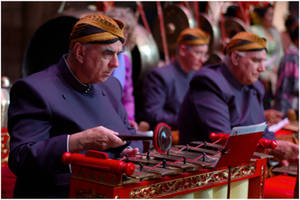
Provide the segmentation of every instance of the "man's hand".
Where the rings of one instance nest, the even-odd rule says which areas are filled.
[[[114,148],[125,144],[125,142],[120,139],[117,135],[119,135],[117,132],[113,131],[102,126],[98,126],[98,127],[93,128],[70,135],[69,140],[69,151],[72,153],[80,152],[84,150],[90,150],[88,149],[98,150],[102,151],[110,148]]]
[[[135,149],[128,147],[126,148],[122,151],[121,156],[129,155],[127,156],[131,157],[137,155],[139,153],[139,149],[137,148],[133,148]]]
[[[283,165],[287,166],[289,163],[294,162],[298,162],[299,158],[299,146],[293,143],[287,141],[281,140],[276,141],[278,142],[277,147],[273,150],[270,151],[270,154],[274,156],[274,158],[280,161]]]
[[[150,128],[150,126],[148,122],[144,121],[140,121],[139,125],[137,130],[143,132],[148,131]]]
[[[273,109],[268,109],[270,110],[266,110],[265,109],[264,114],[269,126],[277,123],[281,121],[284,115],[285,114],[281,112]]]
[[[134,128],[137,130],[138,128],[138,124],[134,121],[129,121],[129,124]]]

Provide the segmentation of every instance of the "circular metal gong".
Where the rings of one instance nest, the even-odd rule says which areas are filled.
[[[218,27],[212,23],[206,14],[199,14],[199,28],[204,31],[210,35],[209,51],[210,55],[216,48],[216,42],[220,37],[220,32]]]
[[[160,123],[155,127],[153,141],[154,147],[157,151],[161,153],[165,153],[171,148],[172,144],[172,133],[170,128],[167,124],[163,123]]]
[[[188,9],[183,6],[173,4],[163,8],[164,25],[168,49],[171,56],[175,54],[176,50],[176,42],[180,32],[186,28],[191,27],[196,27],[196,23],[194,18],[192,14]],[[156,42],[161,52],[163,52],[163,49],[161,35],[161,31],[160,27],[159,18],[157,18],[154,24],[154,29],[153,34]]]
[[[40,27],[38,29],[34,34],[27,47],[25,54],[22,68],[23,72],[23,76],[27,76],[34,73],[45,69],[51,65],[57,63],[62,55],[68,52],[69,36],[73,26],[78,20],[78,18],[71,16],[60,16],[55,18],[48,21]]]
[[[67,53],[69,48],[69,36],[75,23],[79,20],[79,18],[89,14],[94,14],[100,12],[93,11],[86,9],[68,9],[61,14],[49,20],[38,28],[31,39],[27,46],[24,58],[22,65],[22,70],[23,76],[27,76],[34,73],[45,69],[51,65],[57,63],[63,54]]]
[[[118,135],[121,139],[129,141],[134,140],[151,140],[153,141],[153,145],[156,151],[157,151],[160,153],[165,153],[171,148],[172,144],[172,133],[170,128],[167,124],[163,123],[160,123],[156,125],[156,126],[153,134],[144,132],[139,132],[138,134],[134,135],[126,135],[128,134],[122,135]]]
[[[134,82],[135,82],[142,78],[146,72],[147,72],[154,67],[156,67],[159,61],[159,51],[157,46],[153,38],[147,31],[144,27],[138,24],[135,28],[136,36],[136,45],[131,52],[132,68],[133,68],[132,73],[132,77]]]
[[[211,53],[209,58],[204,65],[215,64],[222,62],[224,58],[224,54],[222,52],[218,51],[215,51]]]
[[[226,34],[226,37],[231,38],[237,33],[243,31],[249,31],[246,25],[240,19],[233,17],[227,17],[224,22],[224,26]]]
[[[159,51],[157,46],[153,38],[142,25],[137,25],[135,29],[136,33],[136,45],[129,54],[131,58],[132,64],[132,78],[134,85],[134,89],[135,107],[136,113],[141,113],[138,111],[142,110],[143,105],[142,104],[143,99],[142,90],[143,90],[142,83],[144,75],[151,69],[157,66],[159,61]],[[136,119],[140,118],[136,115]]]

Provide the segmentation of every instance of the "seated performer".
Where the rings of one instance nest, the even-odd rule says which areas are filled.
[[[142,120],[149,122],[151,129],[159,122],[164,122],[171,126],[172,129],[177,129],[177,117],[181,103],[189,87],[189,83],[193,76],[195,71],[199,70],[207,59],[209,39],[209,35],[197,28],[187,28],[180,33],[177,42],[178,47],[174,61],[167,65],[162,67],[157,67],[148,73],[144,79],[142,94],[143,96],[143,109],[141,116]]]
[[[211,132],[220,133],[229,133],[233,127],[251,125],[261,123],[266,121],[264,114],[263,102],[264,92],[263,86],[258,80],[260,73],[266,69],[263,63],[266,58],[266,40],[250,32],[240,32],[233,37],[225,49],[226,56],[223,63],[207,66],[195,74],[190,84],[190,88],[185,97],[180,110],[178,118],[179,133],[179,143],[186,144],[192,141],[209,141],[209,136]],[[297,157],[297,147],[290,143],[283,141],[278,141],[278,149],[281,153],[285,149],[287,154],[292,157]],[[274,133],[269,131],[266,127],[263,138],[275,140]]]
[[[278,78],[276,88],[275,103],[274,108],[286,114],[289,109],[294,109],[298,114],[299,110],[299,48],[299,27],[298,25],[292,30],[290,30],[290,36],[292,41],[294,45],[290,45],[280,63],[278,73]]]
[[[266,38],[268,42],[266,47],[267,49],[267,57],[265,63],[264,63],[266,67],[264,71],[260,73],[260,79],[263,84],[265,89],[264,104],[265,109],[271,109],[271,104],[274,98],[275,88],[276,83],[277,79],[277,73],[280,60],[283,55],[283,51],[280,33],[277,28],[273,24],[274,20],[274,7],[273,3],[269,2],[263,2],[262,4],[258,4],[254,9],[251,15],[253,24],[250,28],[251,32],[257,34],[258,36]]]
[[[62,155],[66,152],[84,152],[90,149],[102,151],[106,151],[112,157],[122,154],[135,154],[139,151],[130,147],[116,135],[121,134],[136,134],[135,129],[129,125],[126,112],[121,103],[121,86],[117,79],[110,77],[112,72],[118,65],[118,54],[122,51],[124,39],[122,22],[103,15],[89,15],[80,19],[74,26],[70,36],[70,45],[69,54],[64,55],[58,63],[40,72],[34,74],[16,82],[11,89],[11,97],[8,115],[8,128],[10,135],[10,144],[9,167],[17,177],[14,196],[24,198],[39,198],[43,197],[52,198],[57,197],[61,198],[68,197],[70,176],[70,168],[62,163]],[[133,148],[138,143],[131,143]]]

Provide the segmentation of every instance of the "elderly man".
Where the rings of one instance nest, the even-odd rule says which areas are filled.
[[[197,28],[187,28],[181,32],[178,38],[177,43],[178,46],[175,58],[173,62],[165,66],[156,68],[147,74],[144,80],[142,95],[143,95],[143,111],[141,117],[141,119],[148,122],[152,128],[159,122],[164,122],[171,126],[173,129],[177,129],[177,117],[181,103],[188,89],[190,81],[194,74],[194,72],[202,68],[203,63],[207,60],[207,56],[209,40],[209,35]]]
[[[226,55],[224,63],[217,64],[205,67],[196,74],[191,82],[190,87],[180,109],[179,119],[180,144],[186,144],[192,141],[209,141],[209,135],[211,132],[222,133],[229,133],[233,127],[251,125],[261,123],[266,121],[264,114],[263,102],[264,92],[263,86],[258,80],[260,73],[266,70],[263,63],[266,59],[266,40],[250,32],[240,32],[233,37],[226,48]],[[290,143],[279,141],[277,149],[279,154],[287,153],[286,158],[297,158],[298,147]],[[264,138],[274,140],[275,138],[274,133],[266,129],[263,135]]]
[[[118,54],[122,51],[124,39],[122,22],[99,14],[82,17],[74,26],[70,38],[70,45],[69,54],[63,56],[58,64],[51,66],[45,70],[32,75],[16,82],[11,89],[11,99],[8,114],[8,128],[11,139],[10,145],[9,166],[17,177],[14,197],[30,198],[53,197],[67,197],[68,193],[70,173],[69,166],[62,164],[62,156],[64,152],[84,152],[89,149],[105,151],[113,157],[125,153],[137,153],[138,149],[127,148],[128,144],[116,136],[120,134],[135,134],[135,129],[129,125],[126,112],[121,103],[121,88],[119,82],[114,78],[109,76],[118,65]]]

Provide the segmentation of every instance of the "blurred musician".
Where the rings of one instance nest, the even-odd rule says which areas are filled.
[[[118,65],[118,55],[123,49],[124,36],[123,32],[124,24],[120,21],[99,14],[97,15],[89,15],[80,19],[74,26],[70,36],[70,46],[69,53],[63,56],[59,62],[45,70],[34,74],[16,82],[11,89],[11,99],[8,114],[8,129],[11,136],[9,162],[9,167],[17,177],[14,196],[19,198],[68,197],[70,172],[69,167],[62,164],[62,156],[64,152],[84,152],[90,149],[105,151],[113,157],[125,153],[137,154],[138,149],[127,148],[128,144],[116,136],[120,134],[135,134],[135,129],[129,125],[126,112],[121,103],[121,87],[118,81],[110,76],[112,72]],[[131,142],[131,146],[137,145]]]
[[[178,123],[180,135],[180,144],[186,144],[192,141],[209,141],[209,135],[211,132],[220,133],[230,133],[231,129],[236,126],[245,126],[265,122],[264,109],[263,104],[264,90],[263,86],[258,80],[260,73],[266,70],[263,63],[266,59],[266,40],[250,32],[240,32],[233,37],[225,49],[226,53],[225,59],[223,63],[208,66],[197,72],[191,82],[190,87],[180,109]],[[275,153],[283,155],[287,159],[298,159],[298,147],[290,142],[282,141],[278,141],[278,145]],[[274,133],[266,129],[263,135],[263,138],[275,140]]]
[[[144,79],[142,94],[143,96],[143,109],[141,116],[142,120],[149,122],[152,129],[158,122],[164,122],[171,126],[173,129],[177,129],[177,117],[181,103],[189,87],[189,83],[193,76],[195,71],[201,69],[207,58],[209,39],[210,41],[209,35],[198,28],[187,28],[181,32],[177,40],[177,50],[175,58],[170,64],[162,67],[157,67],[148,73]]]
[[[266,68],[265,68],[264,72],[260,73],[260,79],[264,85],[265,89],[264,109],[270,109],[273,98],[274,98],[275,88],[277,80],[277,73],[281,57],[283,56],[283,50],[280,33],[277,29],[273,24],[274,6],[269,2],[265,2],[254,8],[252,15],[252,20],[254,24],[251,27],[251,31],[261,37],[266,38],[268,42],[267,45],[267,58],[264,64],[265,64]]]
[[[299,114],[299,48],[299,28],[298,21],[294,23],[298,24],[289,30],[289,34],[292,41],[294,45],[290,45],[280,63],[278,73],[278,79],[276,87],[275,100],[274,108],[281,111],[286,114],[289,109],[294,109]]]

